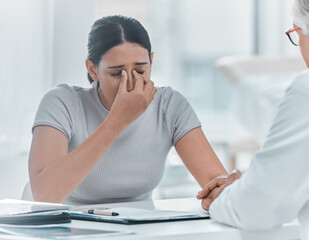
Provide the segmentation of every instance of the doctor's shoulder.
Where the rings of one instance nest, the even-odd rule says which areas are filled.
[[[308,95],[309,98],[309,69],[308,69],[294,76],[294,78],[289,86],[286,91],[286,94],[291,93],[297,94],[301,94]]]

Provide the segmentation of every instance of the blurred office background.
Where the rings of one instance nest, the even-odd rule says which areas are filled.
[[[73,85],[87,86],[86,71],[84,65],[88,33],[95,19],[112,14],[128,15],[136,18],[147,28],[155,52],[152,79],[159,86],[171,86],[187,97],[196,111],[202,122],[204,131],[220,159],[229,171],[235,167],[245,170],[248,166],[253,153],[262,145],[270,123],[275,114],[276,107],[294,73],[305,68],[300,58],[299,49],[290,43],[284,33],[292,24],[290,10],[291,0],[108,0],[0,0],[0,188],[0,198],[19,198],[28,179],[28,156],[31,140],[31,128],[37,107],[43,94],[51,88],[63,82]],[[154,198],[193,197],[199,188],[182,164],[176,153],[173,149],[168,158],[166,172],[161,184],[154,193]],[[249,75],[243,67],[249,69]]]

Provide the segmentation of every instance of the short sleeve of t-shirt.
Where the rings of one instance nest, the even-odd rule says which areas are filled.
[[[37,126],[49,126],[57,129],[63,133],[67,138],[69,142],[71,139],[74,127],[74,116],[76,116],[76,111],[78,111],[78,98],[76,92],[72,88],[65,84],[61,84],[47,92],[43,97],[39,105],[35,118],[32,130]]]
[[[202,126],[196,114],[191,106],[185,97],[180,93],[176,91],[169,87],[164,89],[163,98],[163,102],[164,108],[165,118],[168,134],[170,134],[172,138],[172,144],[175,145],[180,138],[193,129]]]

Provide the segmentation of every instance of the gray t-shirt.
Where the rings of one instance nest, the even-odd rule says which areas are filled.
[[[160,87],[151,103],[143,114],[125,129],[96,165],[87,177],[71,194],[64,202],[68,204],[92,204],[116,202],[147,200],[151,198],[152,191],[159,183],[163,174],[167,155],[172,146],[183,136],[192,129],[201,126],[201,124],[189,103],[179,92],[173,90],[169,87]],[[108,116],[109,112],[100,101],[98,94],[98,83],[94,82],[89,88],[85,88],[61,84],[47,92],[40,103],[35,119],[33,127],[44,125],[53,127],[64,133],[69,142],[68,151],[72,151],[88,138]]]

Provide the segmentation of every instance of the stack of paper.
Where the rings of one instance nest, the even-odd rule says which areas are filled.
[[[14,224],[29,225],[46,224],[65,223],[70,222],[70,215],[67,210],[72,206],[60,204],[47,203],[27,201],[18,200],[10,199],[0,200],[0,223],[5,224]]]
[[[37,202],[31,201],[27,201],[12,199],[3,199],[5,200],[0,200],[0,215],[14,214],[29,213],[44,211],[59,210],[68,210],[68,209],[73,206],[68,205],[51,203]]]
[[[31,239],[35,238],[52,239],[86,239],[102,237],[107,237],[123,235],[134,234],[132,232],[112,231],[108,231],[100,229],[91,229],[75,228],[59,226],[41,227],[30,227],[20,226],[16,227],[8,226],[0,226],[0,238],[2,234],[14,236],[30,237]]]

